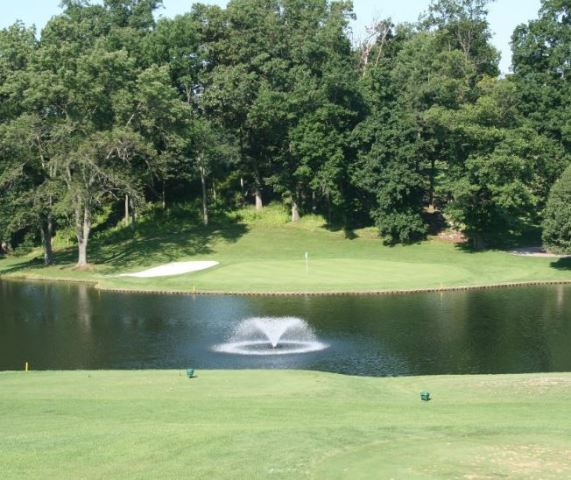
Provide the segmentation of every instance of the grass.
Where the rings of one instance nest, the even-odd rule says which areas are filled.
[[[400,290],[543,281],[571,281],[571,263],[567,260],[516,257],[505,251],[472,252],[464,247],[434,239],[409,246],[385,246],[370,229],[349,232],[327,228],[318,217],[310,216],[298,224],[287,223],[287,216],[269,207],[263,215],[247,211],[238,218],[227,219],[207,228],[198,226],[181,215],[158,219],[152,218],[140,223],[137,230],[117,228],[97,234],[90,247],[90,259],[94,264],[92,268],[82,271],[74,269],[75,251],[71,246],[58,251],[58,265],[44,268],[38,258],[39,252],[23,257],[0,260],[0,276],[9,277],[91,281],[103,288],[146,290],[247,292],[362,292],[386,290]],[[112,277],[117,273],[135,271],[173,261],[212,259],[220,262],[219,266],[210,270],[166,278],[144,279]],[[306,271],[305,252],[309,253],[309,267]]]
[[[396,478],[400,479],[571,478],[571,423],[569,419],[569,397],[571,393],[571,374],[552,374],[371,378],[302,371],[198,371],[198,377],[190,380],[180,371],[120,371],[0,372],[0,462],[3,479],[19,480],[60,478],[199,479],[359,479]],[[421,403],[418,393],[427,388],[434,400]]]

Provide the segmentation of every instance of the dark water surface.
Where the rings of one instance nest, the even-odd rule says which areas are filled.
[[[13,282],[0,282],[0,370],[22,369],[25,361],[29,361],[33,369],[217,368],[301,368],[362,375],[399,375],[571,371],[571,286],[553,286],[387,296],[303,297],[175,296],[153,294],[130,294],[101,292],[83,285]],[[318,338],[330,346],[323,351],[303,354],[267,356],[244,356],[215,352],[212,347],[228,339],[239,322],[252,316],[295,316],[304,319],[313,329]]]

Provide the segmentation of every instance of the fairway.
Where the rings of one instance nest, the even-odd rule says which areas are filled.
[[[3,478],[18,479],[76,478],[247,479],[375,479],[382,478],[413,479],[472,478],[560,479],[571,477],[571,423],[569,419],[569,398],[571,394],[571,374],[553,374],[377,378],[355,377],[308,371],[197,371],[197,378],[188,380],[183,371],[0,372],[0,462]],[[423,403],[419,397],[420,390],[429,390],[434,400]]]

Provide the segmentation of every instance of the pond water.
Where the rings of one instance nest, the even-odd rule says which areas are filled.
[[[269,297],[227,296],[180,296],[102,292],[83,285],[13,282],[0,282],[0,370],[22,369],[25,361],[29,361],[33,369],[228,368],[295,368],[374,376],[403,375],[571,371],[571,286],[552,286],[386,296],[313,296]],[[240,323],[254,317],[293,317],[305,321],[313,339],[327,347],[305,352],[279,355],[249,354],[233,355],[217,347],[233,338]]]

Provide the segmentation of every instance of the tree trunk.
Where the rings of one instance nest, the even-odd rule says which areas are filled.
[[[78,261],[77,266],[79,267],[83,267],[87,266],[87,239],[82,239],[84,240],[79,240],[78,245]]]
[[[78,241],[78,260],[77,267],[83,267],[87,266],[87,249],[91,227],[91,216],[88,207],[83,205],[83,208],[79,207],[76,208],[76,234]]]
[[[434,203],[435,201],[435,178],[436,174],[435,161],[435,157],[431,158],[430,178],[429,193],[429,203],[432,208],[435,209]]]
[[[208,224],[208,216],[207,195],[206,180],[205,169],[202,167],[200,167],[200,173],[202,189],[202,195],[203,217],[203,222],[206,227]]]
[[[130,211],[130,224],[133,229],[135,228],[138,216],[137,211],[136,209],[132,198],[129,199]]]
[[[44,250],[44,265],[50,265],[54,263],[52,243],[53,229],[53,225],[51,215],[48,215],[46,222],[42,225],[41,230],[42,241]]]
[[[163,210],[166,209],[166,202],[165,187],[165,183],[163,180],[162,185],[162,208]]]
[[[245,197],[244,188],[244,181],[243,177],[240,177],[240,181],[241,193],[242,200],[243,202]]]
[[[474,233],[472,237],[472,245],[475,250],[482,250],[486,248],[486,243],[482,234],[480,233]]]
[[[294,200],[292,203],[291,212],[291,221],[294,222],[298,222],[300,219],[299,209],[297,204]]]
[[[130,215],[129,206],[130,204],[129,195],[125,195],[124,210],[124,222],[127,227],[130,223]]]
[[[263,209],[262,190],[262,183],[261,176],[256,165],[255,164],[253,172],[255,189],[254,191],[255,199],[255,205],[256,211],[260,211]]]
[[[257,185],[255,188],[255,205],[256,211],[261,211],[263,208],[263,202],[262,197],[261,190]]]

